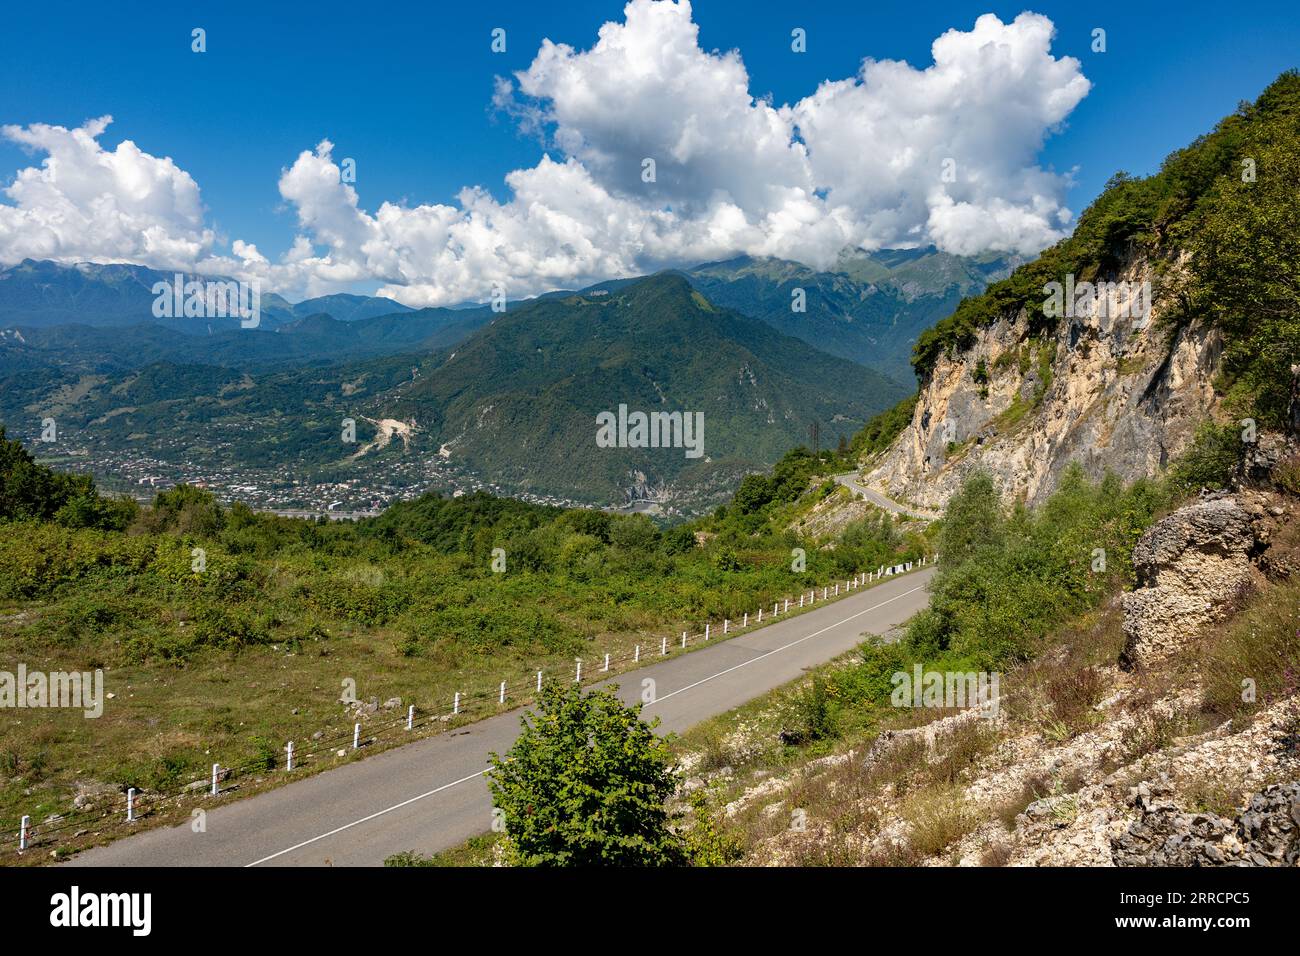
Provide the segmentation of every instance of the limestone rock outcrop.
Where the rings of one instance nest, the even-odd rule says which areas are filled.
[[[1249,513],[1235,497],[1223,496],[1193,503],[1158,521],[1142,537],[1132,552],[1139,588],[1123,596],[1125,646],[1124,661],[1130,665],[1149,665],[1169,657],[1204,627],[1226,618],[1251,586],[1254,572],[1249,556],[1257,544]]]
[[[1219,406],[1212,383],[1223,350],[1220,335],[1198,322],[1170,329],[1160,323],[1161,301],[1157,295],[1150,317],[1094,314],[1062,319],[1049,335],[1034,331],[1041,316],[1024,309],[976,332],[974,344],[957,355],[941,355],[923,382],[911,422],[885,452],[865,464],[864,482],[894,499],[928,510],[941,510],[974,468],[991,472],[1007,501],[1023,499],[1032,504],[1051,493],[1070,464],[1076,462],[1094,479],[1109,471],[1128,481],[1156,475],[1191,444],[1198,425]],[[1111,278],[1132,286],[1153,280],[1152,264],[1135,257]]]

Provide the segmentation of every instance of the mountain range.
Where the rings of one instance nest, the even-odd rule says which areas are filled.
[[[843,253],[829,271],[817,271],[794,261],[746,257],[698,266],[685,272],[692,284],[713,302],[753,316],[824,351],[879,370],[900,382],[911,380],[911,349],[920,333],[951,313],[963,297],[980,293],[991,282],[1006,277],[1022,260],[1017,257],[988,254],[977,257],[960,257],[931,248],[907,250],[853,251]],[[804,312],[793,309],[797,290],[802,290]]]
[[[810,442],[813,423],[826,444],[852,435],[868,418],[906,396],[911,345],[922,329],[1010,267],[1004,258],[967,259],[922,249],[844,254],[829,272],[778,259],[741,258],[509,303],[503,314],[481,304],[413,310],[384,297],[334,294],[292,303],[273,293],[262,294],[258,326],[244,329],[236,318],[154,317],[155,285],[175,275],[134,265],[60,264],[27,260],[0,272],[0,415],[14,434],[35,433],[35,423],[49,416],[108,472],[129,459],[219,482],[238,471],[244,483],[333,482],[416,484],[437,475],[473,476],[499,491],[602,504],[649,496],[695,505],[722,496],[745,472],[774,462],[791,445]],[[595,415],[623,405],[633,411],[702,412],[705,423],[704,451],[697,459],[650,448],[595,449]],[[358,448],[339,446],[340,421],[355,419]],[[805,309],[792,308],[798,289]]]
[[[233,318],[154,318],[154,288],[157,282],[173,283],[174,274],[132,265],[82,263],[71,266],[29,259],[0,271],[0,326],[9,344],[59,352],[52,360],[106,362],[111,368],[132,368],[149,361],[205,362],[233,367],[327,361],[437,349],[464,339],[493,317],[487,304],[464,303],[452,308],[411,309],[389,298],[339,293],[291,303],[274,293],[263,293],[258,327],[246,330]],[[964,258],[929,249],[846,252],[830,270],[819,272],[792,261],[745,257],[697,266],[681,273],[713,303],[749,315],[820,350],[868,366],[902,383],[912,378],[908,362],[917,335],[953,310],[957,302],[1007,274],[1018,259],[992,256]],[[585,291],[613,291],[633,279],[600,283]],[[804,312],[792,309],[794,290],[803,289]],[[572,295],[559,290],[538,298]]]
[[[277,329],[233,329],[197,337],[147,324],[116,328],[65,326],[0,331],[0,415],[21,435],[45,417],[56,418],[66,442],[103,457],[169,462],[211,482],[258,474],[258,485],[345,481],[403,486],[429,480],[431,469],[477,475],[501,490],[612,505],[656,491],[685,509],[725,495],[742,474],[773,461],[791,446],[806,441],[813,421],[829,443],[855,432],[868,418],[899,400],[908,390],[879,372],[814,349],[756,319],[713,305],[679,274],[666,273],[609,289],[546,296],[494,313],[490,310],[421,310],[344,322],[322,314],[287,321]],[[622,405],[637,410],[704,414],[704,454],[691,459],[678,449],[597,448],[595,417]],[[356,446],[340,443],[343,420],[355,421]]]

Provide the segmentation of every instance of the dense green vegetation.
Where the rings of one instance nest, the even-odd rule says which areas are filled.
[[[1139,250],[1161,263],[1166,281],[1154,291],[1170,324],[1206,318],[1223,331],[1226,341],[1222,384],[1242,414],[1254,414],[1266,423],[1277,423],[1284,412],[1291,379],[1289,368],[1300,359],[1300,243],[1295,226],[1300,220],[1300,195],[1294,186],[1300,176],[1300,73],[1284,73],[1252,104],[1244,104],[1213,131],[1166,158],[1158,174],[1141,179],[1119,172],[1081,217],[1072,235],[977,296],[963,300],[953,314],[920,336],[913,351],[913,367],[923,379],[942,353],[958,353],[974,343],[977,332],[1003,316],[1027,310],[1031,335],[1047,332],[1056,321],[1043,315],[1044,285],[1072,273],[1079,282],[1108,277],[1126,257]],[[1172,266],[1173,260],[1183,250],[1191,255],[1185,272]]]
[[[975,472],[950,502],[938,533],[939,573],[932,581],[930,605],[913,618],[901,640],[894,644],[867,643],[854,664],[829,670],[789,699],[782,736],[790,745],[832,740],[852,731],[866,729],[891,710],[892,675],[921,665],[924,670],[944,672],[999,671],[1032,658],[1048,635],[1132,581],[1131,550],[1140,534],[1173,499],[1174,491],[1163,483],[1140,481],[1126,487],[1112,477],[1093,484],[1076,468],[1065,475],[1057,491],[1037,510],[1004,507],[988,474]]]
[[[850,443],[850,451],[857,460],[886,450],[894,440],[910,423],[919,395],[914,395],[901,401],[890,409],[874,417],[854,436]]]
[[[790,529],[828,494],[847,494],[826,479],[847,464],[833,453],[794,449],[771,472],[752,476],[725,507],[692,523],[664,528],[645,517],[552,508],[479,494],[448,499],[428,494],[361,523],[294,520],[220,504],[201,489],[184,486],[159,494],[147,508],[104,499],[85,478],[60,475],[35,462],[18,442],[0,440],[0,644],[7,658],[48,670],[105,668],[107,690],[117,695],[98,721],[50,710],[8,729],[0,749],[0,821],[20,812],[63,811],[78,780],[91,779],[149,791],[181,783],[217,759],[231,766],[268,753],[267,741],[302,740],[321,728],[350,724],[339,699],[341,680],[355,680],[359,700],[398,698],[438,714],[456,691],[482,691],[505,679],[520,682],[537,669],[571,668],[574,656],[594,657],[726,616],[733,620],[771,599],[866,568],[919,556],[927,546],[913,524],[882,517],[858,521],[832,548]],[[795,571],[791,553],[803,547],[807,563]]]
[[[138,510],[130,500],[110,501],[98,495],[91,476],[61,474],[37,463],[33,457],[19,442],[6,439],[4,426],[0,424],[0,521],[19,521],[24,520],[53,521],[64,527],[122,530]]]

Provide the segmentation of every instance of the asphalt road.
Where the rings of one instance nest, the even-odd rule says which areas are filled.
[[[484,776],[489,752],[505,753],[519,732],[522,708],[309,777],[277,789],[209,810],[204,833],[193,833],[189,825],[148,831],[84,853],[65,864],[72,866],[380,865],[387,856],[406,850],[428,853],[443,850],[490,830],[492,805]],[[643,680],[655,680],[655,699],[642,713],[661,719],[660,732],[680,732],[706,719],[735,708],[858,645],[866,633],[883,634],[911,616],[927,603],[926,586],[935,569],[929,567],[884,581],[817,608],[703,649],[618,676],[619,696],[630,703],[641,698]]]
[[[851,472],[834,476],[834,480],[851,491],[861,494],[874,505],[888,511],[927,520],[934,520],[941,516],[937,513],[914,509],[899,503],[872,489],[863,484],[857,474]]]

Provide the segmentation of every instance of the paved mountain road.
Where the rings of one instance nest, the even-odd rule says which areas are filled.
[[[385,857],[408,849],[426,853],[447,849],[490,829],[492,804],[483,773],[489,752],[504,753],[518,736],[523,707],[391,750],[207,812],[206,833],[193,833],[188,825],[151,830],[81,854],[66,865],[137,866],[380,865]],[[655,680],[657,697],[642,713],[661,718],[660,732],[678,732],[742,704],[857,646],[864,633],[883,634],[906,620],[926,604],[926,585],[935,571],[929,567],[868,587],[814,609],[700,650],[620,675],[608,682],[620,684],[619,696],[629,703],[640,699],[643,679]]]
[[[888,511],[926,520],[934,520],[941,516],[937,513],[914,509],[899,503],[872,489],[863,484],[856,473],[851,472],[833,476],[835,481],[853,492],[861,494],[874,505]]]

